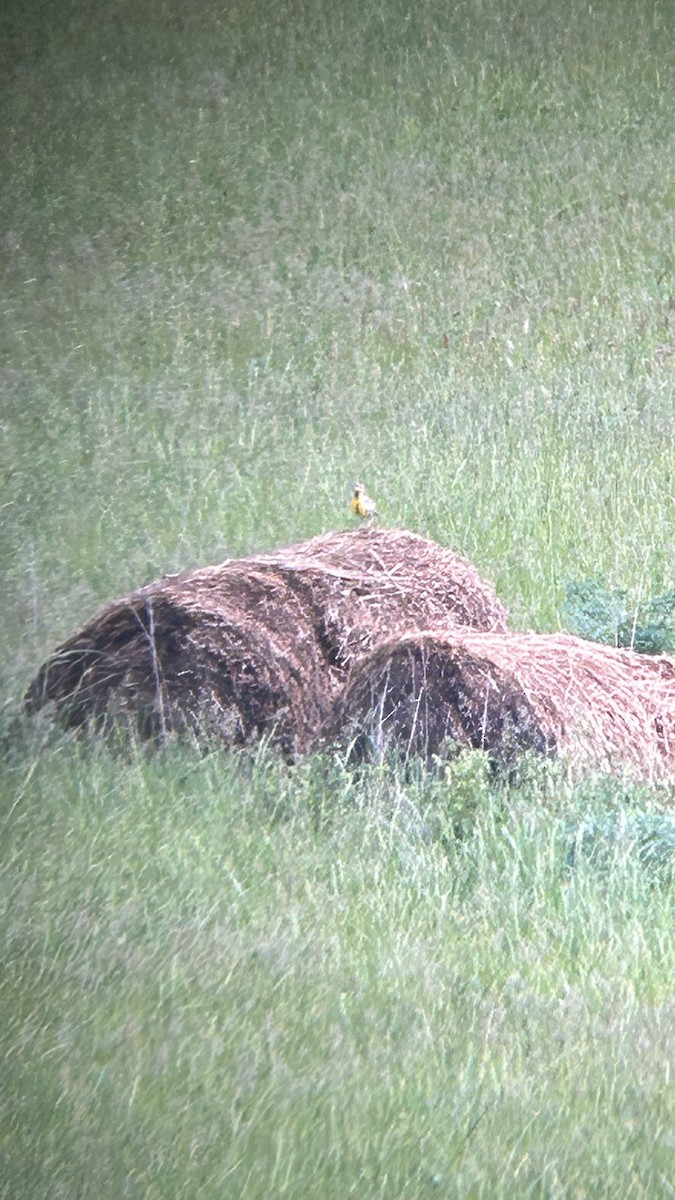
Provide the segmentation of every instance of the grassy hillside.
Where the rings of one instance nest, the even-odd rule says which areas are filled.
[[[108,600],[166,571],[289,543],[345,524],[352,479],[362,475],[388,524],[402,524],[467,554],[496,585],[518,628],[559,628],[565,581],[595,579],[640,597],[673,588],[674,493],[673,2],[494,0],[352,3],[158,0],[20,5],[10,0],[0,18],[1,115],[0,558],[4,577],[0,687],[6,728],[35,669],[51,648]],[[666,1197],[674,1195],[671,819],[667,796],[595,780],[578,787],[534,769],[514,788],[491,781],[480,756],[463,759],[441,779],[401,779],[385,770],[353,779],[331,761],[287,769],[265,757],[227,759],[171,748],[153,760],[28,732],[3,741],[1,1054],[0,1196],[203,1197]]]

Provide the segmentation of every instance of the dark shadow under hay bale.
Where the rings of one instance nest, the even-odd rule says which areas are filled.
[[[311,748],[351,665],[385,638],[433,625],[447,630],[461,624],[492,631],[506,629],[506,610],[468,560],[406,530],[361,530],[326,535],[284,550],[160,579],[105,609],[66,642],[46,661],[26,695],[29,713],[51,704],[68,727],[123,720],[148,737],[168,730],[205,729],[229,746],[243,745],[252,737],[269,736],[291,757]]]
[[[428,760],[463,746],[487,749],[495,760],[508,766],[524,751],[565,756],[575,772],[593,770],[630,775],[642,781],[675,780],[675,657],[653,657],[592,643],[571,636],[436,630],[411,634],[381,644],[355,666],[326,724],[325,742],[351,747],[353,754],[381,756],[389,751]]]

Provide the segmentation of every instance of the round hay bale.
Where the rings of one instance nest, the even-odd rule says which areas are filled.
[[[548,755],[564,755],[576,774],[589,770],[631,775],[640,781],[675,780],[675,657],[647,656],[585,641],[574,636],[434,630],[406,635],[381,644],[355,666],[325,726],[325,741],[351,747],[356,756],[396,752],[430,759],[463,746],[487,749],[497,761],[510,766],[525,749]]]
[[[290,757],[311,749],[352,663],[384,639],[405,631],[434,625],[450,629],[462,623],[489,630],[506,629],[506,610],[469,561],[426,539],[405,531],[373,529],[329,534],[272,554],[231,561],[159,580],[106,608],[59,648],[42,667],[25,697],[29,713],[49,703],[71,728],[94,721],[105,726],[112,718],[128,720],[144,736],[177,729],[208,729],[229,746],[240,746],[253,737],[268,736]]]

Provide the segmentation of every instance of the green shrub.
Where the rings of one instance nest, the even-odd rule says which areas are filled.
[[[566,585],[562,613],[567,629],[582,637],[620,647],[629,647],[646,654],[669,653],[675,651],[675,589],[643,600],[630,601],[627,590],[610,587],[597,580],[570,581]]]

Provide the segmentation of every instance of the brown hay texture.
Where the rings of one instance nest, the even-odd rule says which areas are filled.
[[[117,718],[129,722],[145,737],[168,730],[207,729],[229,746],[243,745],[252,737],[268,736],[291,757],[311,749],[352,664],[384,639],[433,626],[448,629],[464,624],[486,630],[505,630],[508,615],[492,589],[468,561],[429,540],[406,531],[377,529],[331,533],[278,552],[224,563],[155,581],[103,610],[57,649],[42,667],[26,695],[26,707],[31,714],[49,703],[70,728]]]
[[[381,755],[389,749],[428,760],[463,746],[486,749],[498,761],[510,766],[523,750],[566,757],[575,775],[587,770],[630,775],[639,781],[675,781],[675,657],[647,656],[585,641],[572,635],[435,630],[409,634],[379,645],[356,665],[325,727],[326,742],[351,746],[356,755]]]

